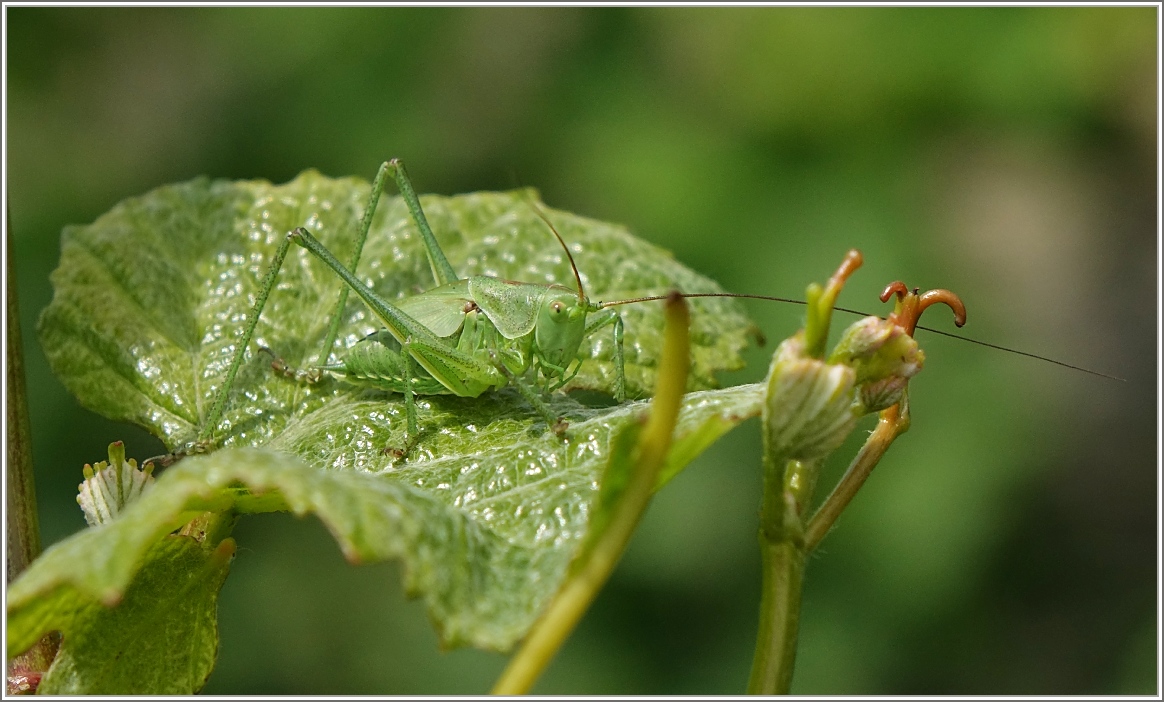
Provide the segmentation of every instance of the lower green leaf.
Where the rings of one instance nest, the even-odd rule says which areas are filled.
[[[642,416],[646,402],[594,409],[556,392],[549,403],[570,425],[567,441],[554,434],[513,388],[476,398],[418,397],[419,442],[402,465],[388,455],[404,443],[404,402],[401,397],[328,379],[308,387],[276,374],[252,348],[226,400],[226,413],[209,418],[270,258],[292,228],[307,225],[341,260],[350,257],[369,186],[355,179],[331,180],[309,171],[290,183],[191,181],[125,201],[91,225],[65,230],[53,301],[40,318],[40,338],[55,372],[84,405],[108,417],[145,426],[172,448],[212,434],[219,451],[169,467],[133,501],[91,488],[83,500],[100,524],[50,548],[8,590],[8,651],[17,654],[72,612],[91,607],[146,623],[160,616],[127,604],[161,540],[200,513],[285,510],[318,514],[352,562],[401,558],[407,591],[424,599],[443,643],[507,651],[526,631],[559,584],[587,528],[613,436]],[[480,193],[456,198],[423,198],[428,219],[457,273],[573,285],[575,272],[523,193]],[[636,298],[679,288],[689,292],[718,292],[720,288],[619,227],[548,210],[596,300]],[[258,324],[255,344],[272,348],[294,366],[304,365],[327,332],[342,282],[298,249],[288,258]],[[386,197],[377,211],[358,272],[388,301],[433,287],[431,271],[402,200]],[[658,481],[660,486],[726,430],[760,411],[760,389],[749,386],[687,397],[672,451]],[[736,300],[710,298],[694,302],[689,389],[713,387],[715,372],[741,366],[739,354],[752,328]],[[663,321],[661,304],[624,306],[626,382],[632,396],[645,396],[654,383]],[[614,384],[614,337],[596,334],[584,342],[572,388],[609,394]],[[341,314],[340,345],[348,349],[378,327],[362,303],[352,302]]]
[[[201,689],[212,671],[218,649],[217,600],[234,552],[234,540],[223,541],[218,548],[208,553],[194,538],[170,535],[153,544],[119,605],[111,608],[65,584],[31,605],[43,626],[64,633],[60,652],[40,683],[39,694],[149,694],[166,695],[191,694]]]
[[[361,431],[348,433],[339,418],[289,427],[285,448],[308,455],[310,464],[278,449],[225,449],[209,455],[188,458],[170,468],[112,523],[82,532],[51,547],[9,588],[8,652],[15,655],[53,628],[42,603],[45,597],[62,597],[54,606],[61,610],[94,600],[113,605],[123,598],[142,560],[156,541],[202,511],[256,512],[278,510],[317,514],[335,536],[349,561],[403,560],[407,591],[424,598],[443,643],[505,651],[521,638],[560,584],[584,534],[615,433],[639,420],[649,403],[641,402],[600,409],[583,407],[562,396],[554,406],[571,419],[569,441],[545,431],[515,395],[498,394],[442,421],[437,410],[425,414],[449,449],[428,460],[369,473],[360,467],[387,463],[380,450],[391,430],[360,422]],[[674,472],[725,429],[759,413],[762,390],[756,385],[686,395],[667,465]],[[353,400],[342,415],[370,417],[377,406],[373,400]]]

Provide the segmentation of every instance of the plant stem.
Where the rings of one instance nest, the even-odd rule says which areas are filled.
[[[6,418],[7,426],[7,544],[7,582],[13,581],[41,551],[30,440],[30,431],[21,334],[15,275],[12,265],[12,236],[7,240],[7,325],[7,367],[6,371],[7,389]]]
[[[616,566],[653,494],[657,478],[669,451],[685,388],[689,365],[688,311],[682,297],[673,296],[667,299],[665,336],[656,392],[647,424],[640,434],[636,449],[637,460],[624,491],[615,504],[609,520],[593,545],[572,567],[573,572],[535,624],[493,688],[492,694],[507,695],[526,694],[577,624]]]
[[[749,694],[788,694],[794,668],[805,555],[800,517],[801,502],[810,500],[811,483],[816,481],[805,479],[819,469],[819,463],[791,460],[768,450],[770,443],[765,432],[765,465],[759,536],[762,560],[762,587],[756,648],[747,690]]]
[[[803,549],[789,540],[773,543],[762,541],[762,590],[760,610],[760,624],[753,667],[747,693],[766,695],[787,694],[790,688],[795,661],[801,594],[803,581],[805,554]]]
[[[39,554],[41,549],[31,449],[30,432],[16,281],[13,265],[11,228],[6,212],[6,222],[8,233],[6,251],[7,285],[6,323],[7,381],[6,421],[7,427],[6,478],[7,482],[6,505],[7,547],[6,582],[11,583]],[[8,662],[6,673],[6,689],[9,694],[34,693],[43,673],[48,670],[59,648],[59,636],[48,634],[27,651]]]
[[[759,629],[748,694],[789,694],[794,669],[805,558],[823,539],[895,439],[909,428],[908,402],[904,397],[902,402],[882,412],[878,424],[830,495],[801,531],[799,514],[811,496],[811,482],[791,481],[794,475],[816,476],[815,467],[775,457],[766,462],[764,494],[761,513],[762,586]]]
[[[839,482],[810,520],[805,530],[805,549],[807,553],[815,549],[831,529],[840,514],[853,498],[895,439],[907,430],[910,423],[907,398],[903,397],[901,402],[881,412],[878,424],[858,453]]]

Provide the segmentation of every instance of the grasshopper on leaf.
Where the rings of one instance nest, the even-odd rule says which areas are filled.
[[[563,433],[566,423],[554,415],[541,395],[561,388],[575,376],[581,365],[578,350],[584,338],[611,325],[615,344],[615,400],[626,400],[622,318],[611,306],[619,303],[596,303],[587,299],[571,252],[547,218],[537,211],[564,247],[577,283],[577,291],[563,286],[515,282],[482,275],[459,278],[437,243],[402,163],[395,159],[380,166],[361,225],[352,264],[345,266],[304,227],[293,230],[276,252],[248,321],[247,327],[204,428],[203,442],[217,422],[255,327],[291,243],[297,243],[326,264],[346,283],[321,354],[322,364],[306,372],[289,369],[276,357],[275,370],[311,383],[329,372],[355,384],[404,394],[407,425],[406,445],[395,453],[407,455],[419,435],[414,395],[450,394],[468,398],[512,384],[556,433]],[[378,200],[389,176],[394,179],[420,233],[437,287],[412,297],[392,302],[383,299],[354,275]],[[340,317],[349,290],[354,290],[385,327],[361,340],[339,362],[330,362]]]
[[[258,321],[291,243],[297,243],[328,266],[345,282],[320,354],[321,364],[306,371],[290,369],[276,356],[272,366],[279,373],[312,383],[328,372],[356,385],[400,393],[405,398],[406,438],[404,447],[392,451],[402,457],[415,446],[419,433],[415,396],[447,394],[475,398],[487,391],[513,385],[556,433],[563,434],[567,424],[554,414],[542,396],[566,386],[580,370],[579,347],[584,339],[607,326],[612,327],[615,362],[614,398],[621,403],[626,399],[622,317],[612,307],[663,298],[656,296],[604,302],[588,300],[572,253],[547,217],[531,201],[530,205],[564,247],[578,288],[518,282],[482,275],[459,278],[436,241],[402,163],[397,158],[380,165],[359,230],[353,259],[346,267],[305,228],[299,227],[287,235],[274,255],[232,361],[194,450],[207,450]],[[415,296],[392,302],[383,299],[354,275],[381,194],[390,176],[394,179],[420,235],[437,286]],[[330,361],[349,290],[354,290],[385,327],[357,342],[340,361]],[[1039,356],[921,326],[917,328],[1050,362],[1103,377],[1112,376]],[[683,297],[728,297],[760,299],[804,305],[803,301],[780,297],[727,293],[690,293]],[[839,310],[865,316],[857,310],[835,307]]]

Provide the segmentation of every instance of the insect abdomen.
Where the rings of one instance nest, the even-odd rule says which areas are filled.
[[[386,334],[374,335],[360,341],[345,356],[342,366],[330,370],[339,374],[351,383],[402,394],[405,390],[405,374],[407,367],[399,346],[391,336]],[[412,367],[413,372],[412,387],[414,392],[421,395],[451,394],[451,391],[434,378],[418,363],[413,362]]]

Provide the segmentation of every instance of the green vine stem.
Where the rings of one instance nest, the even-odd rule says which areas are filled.
[[[12,266],[12,240],[10,235],[7,242],[7,325],[7,362],[6,377],[8,390],[6,408],[7,442],[7,582],[11,582],[41,551],[30,440],[30,431],[15,273]]]
[[[759,629],[754,663],[748,687],[748,693],[761,695],[786,694],[790,688],[795,661],[805,557],[806,553],[801,546],[791,541],[761,543],[762,565],[762,587]]]
[[[31,452],[30,432],[16,281],[13,266],[11,227],[6,214],[7,238],[6,252],[7,286],[6,320],[7,384],[6,419],[7,427],[6,478],[7,482],[6,505],[7,546],[6,582],[11,582],[39,555],[41,548]],[[60,638],[50,634],[42,639],[30,650],[8,662],[6,688],[9,695],[34,693],[41,677],[55,658]]]
[[[853,498],[895,439],[908,430],[910,424],[907,395],[900,403],[881,412],[876,426],[834,489],[809,521],[804,536],[806,553],[813,551],[828,533],[841,513]]]
[[[824,287],[812,283],[806,291],[807,309],[805,329],[781,345],[774,355],[766,383],[766,396],[762,419],[764,480],[759,532],[762,566],[762,584],[757,641],[747,690],[749,694],[787,694],[790,689],[795,662],[805,561],[808,554],[802,517],[811,502],[822,461],[841,444],[854,425],[855,370],[843,364],[825,362],[824,357],[833,306],[847,278],[863,263],[861,253],[852,249]]]
[[[824,288],[812,283],[806,291],[807,308],[805,329],[777,349],[769,371],[763,419],[763,470],[764,480],[759,532],[762,566],[762,584],[758,631],[752,670],[747,688],[749,694],[786,694],[790,687],[795,660],[805,557],[803,526],[800,515],[810,502],[822,460],[840,441],[835,437],[824,439],[819,429],[805,427],[834,426],[834,421],[817,422],[822,408],[832,416],[849,412],[848,394],[852,387],[852,373],[845,368],[829,366],[823,362],[833,306],[847,277],[862,264],[862,255],[852,249]],[[823,442],[831,448],[811,453],[803,445],[819,446]],[[785,406],[818,409],[802,409],[794,420]],[[847,431],[842,425],[841,441]]]
[[[811,490],[796,490],[798,482],[794,478],[798,472],[815,476],[815,467],[802,468],[797,461],[789,461],[782,493],[775,488],[765,488],[766,499],[761,518],[762,587],[759,630],[754,662],[748,689],[749,694],[789,694],[794,669],[805,560],[822,540],[896,438],[909,428],[907,402],[903,399],[901,403],[882,412],[877,426],[866,441],[835,488],[802,530],[798,516]],[[784,503],[780,511],[781,522],[777,525],[770,515],[774,510],[767,503],[782,494]]]
[[[808,497],[803,490],[789,490],[799,482],[790,478],[816,472],[820,464],[808,465],[773,455],[765,467],[765,480],[760,520],[760,541],[762,564],[762,584],[758,634],[752,670],[748,685],[748,694],[786,694],[790,686],[795,660],[801,595],[806,552],[803,546],[803,535],[799,516],[798,495]]]
[[[637,437],[635,466],[623,493],[615,505],[606,525],[590,548],[584,551],[583,560],[572,565],[573,571],[531,630],[493,688],[492,694],[515,695],[527,693],[574,628],[609,577],[624,551],[653,493],[659,472],[668,454],[686,384],[690,361],[688,309],[682,297],[673,293],[666,301],[664,341],[656,391],[648,421]],[[617,451],[612,454],[612,461],[618,458]]]
[[[921,368],[922,356],[911,338],[921,312],[939,302],[952,308],[958,327],[965,323],[965,308],[956,295],[945,290],[932,290],[920,295],[900,282],[891,283],[880,296],[883,302],[896,295],[895,311],[884,322],[889,328],[857,322],[838,346],[829,364],[822,361],[831,312],[836,296],[848,275],[861,264],[860,254],[853,250],[824,289],[812,284],[807,291],[808,309],[805,330],[778,349],[770,371],[764,415],[764,493],[761,511],[762,588],[759,631],[748,692],[752,694],[787,694],[790,690],[795,660],[805,559],[818,546],[897,437],[910,428],[907,380]],[[840,406],[850,401],[856,415],[885,406],[887,392],[899,392],[895,403],[881,410],[878,423],[834,489],[807,523],[801,517],[809,503],[821,462],[853,428],[838,421]],[[795,422],[789,422],[783,405],[817,408]],[[843,427],[832,434],[802,430],[813,425]]]

